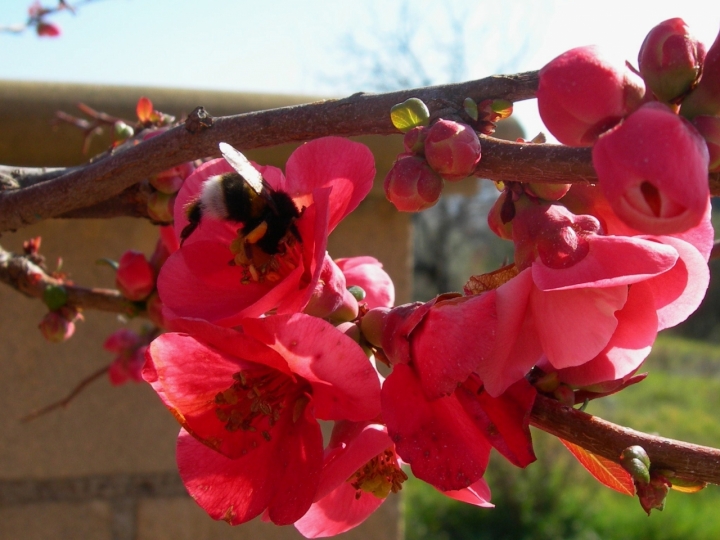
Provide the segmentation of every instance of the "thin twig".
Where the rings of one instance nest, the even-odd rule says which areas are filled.
[[[68,395],[64,398],[34,411],[25,416],[20,419],[20,422],[25,423],[29,422],[57,409],[66,408],[71,402],[77,396],[88,386],[93,382],[101,377],[109,371],[110,365],[108,365],[103,367],[82,379]]]
[[[29,256],[13,254],[4,250],[0,247],[0,282],[3,282],[30,297],[37,298],[43,298],[46,289],[51,286],[63,286],[67,294],[67,305],[84,309],[92,309],[135,316],[147,316],[146,312],[140,309],[138,305],[128,301],[118,290],[95,288],[87,288],[75,286],[47,274],[45,270],[30,260]]]

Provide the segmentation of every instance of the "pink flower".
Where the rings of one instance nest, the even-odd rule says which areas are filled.
[[[305,537],[313,538],[337,535],[356,527],[374,512],[386,499],[389,494],[398,492],[407,476],[400,468],[401,463],[385,427],[379,424],[340,422],[335,425],[331,440],[325,452],[325,458],[316,500],[305,515],[294,525]],[[481,479],[474,484],[462,490],[443,492],[449,497],[482,507],[490,507],[490,491],[485,481]]]
[[[497,320],[495,347],[476,370],[491,395],[499,395],[540,361],[565,374],[573,373],[573,383],[586,385],[622,378],[634,371],[647,356],[658,330],[676,324],[688,316],[699,304],[707,286],[708,272],[702,253],[690,241],[706,244],[708,229],[703,227],[688,235],[688,240],[664,236],[606,236],[584,228],[575,229],[578,223],[588,222],[589,216],[573,216],[565,209],[556,205],[521,206],[513,222],[513,234],[529,246],[523,252],[537,255],[521,258],[520,272],[495,288]],[[532,244],[553,246],[552,238],[544,234],[554,229],[562,258],[553,257],[550,249],[531,249]],[[544,214],[554,227],[544,227],[542,218]],[[573,264],[554,264],[556,260],[568,261]]]
[[[621,124],[601,137],[593,148],[593,164],[597,172],[601,189],[616,214],[631,227],[648,234],[671,234],[680,233],[699,224],[706,212],[709,204],[709,190],[707,177],[709,158],[707,146],[700,134],[685,120],[660,103],[654,102],[645,105],[631,115]]]
[[[315,496],[322,464],[322,437],[317,419],[362,421],[376,417],[379,412],[379,378],[359,345],[322,320],[302,314],[244,320],[240,331],[214,326],[204,321],[180,319],[175,322],[177,328],[193,334],[165,333],[150,344],[143,375],[183,427],[178,440],[178,467],[189,494],[215,519],[223,519],[235,525],[253,518],[267,509],[269,519],[278,524],[290,524],[306,513]]]
[[[475,131],[468,125],[448,120],[441,119],[429,128],[424,142],[426,159],[431,168],[446,180],[451,181],[461,180],[471,175],[481,158],[481,144]]]
[[[561,143],[571,146],[591,146],[600,134],[612,127],[640,105],[644,95],[644,86],[641,80],[624,66],[616,66],[603,57],[597,47],[587,46],[569,50],[554,59],[541,69],[537,95],[539,112],[546,127]]]
[[[390,307],[394,306],[395,296],[394,285],[390,277],[383,269],[383,265],[377,259],[368,256],[337,259],[335,262],[343,273],[348,287],[357,286],[363,289],[366,294],[365,299],[360,303],[365,303],[368,309],[383,307]]]
[[[349,290],[344,274],[334,261],[327,254],[324,259],[318,282],[312,295],[304,311],[307,314],[322,318],[336,324],[353,320],[358,316],[359,309],[358,302]]]
[[[141,301],[148,297],[155,288],[155,272],[142,253],[132,250],[128,250],[121,257],[116,275],[116,286],[125,297],[132,301]]]
[[[259,250],[254,251],[261,260],[237,263],[231,248],[237,236],[238,224],[204,217],[197,229],[168,260],[160,273],[158,288],[165,307],[165,317],[198,317],[226,326],[235,325],[246,317],[256,317],[273,310],[280,314],[299,312],[305,307],[314,291],[323,267],[328,235],[343,218],[356,207],[370,190],[375,173],[372,155],[366,146],[336,137],[327,137],[304,144],[293,153],[287,163],[285,176],[275,167],[257,167],[272,188],[289,194],[301,215],[295,223],[300,239],[291,238],[283,251],[268,258]],[[189,222],[184,208],[199,195],[202,183],[208,178],[234,170],[223,158],[202,164],[186,181],[179,193],[175,208],[175,227],[178,235]]]

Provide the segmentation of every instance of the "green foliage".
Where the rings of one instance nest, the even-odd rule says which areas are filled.
[[[493,492],[494,509],[478,508],[451,500],[425,484],[413,479],[406,483],[406,540],[645,540],[714,540],[720,537],[720,489],[713,485],[696,494],[669,493],[665,511],[646,516],[637,500],[605,488],[594,480],[553,437],[534,429],[533,434],[538,461],[524,470],[516,469],[497,455],[493,455],[485,477]],[[619,393],[590,403],[587,412],[617,423],[647,432],[705,445],[720,447],[720,423],[717,415],[720,408],[720,346],[662,335],[645,365],[650,374],[646,380]]]

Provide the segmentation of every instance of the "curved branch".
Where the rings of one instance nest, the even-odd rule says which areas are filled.
[[[92,309],[134,316],[147,316],[146,312],[139,311],[138,306],[128,300],[117,290],[97,288],[85,288],[68,284],[47,274],[44,269],[34,262],[30,260],[30,256],[23,256],[4,251],[0,246],[0,281],[5,283],[29,297],[42,299],[46,288],[50,286],[63,286],[67,293],[67,305],[85,309]]]
[[[617,425],[564,405],[552,399],[538,395],[531,416],[531,424],[540,429],[584,448],[596,454],[617,462],[622,451],[629,446],[636,445],[642,446],[648,454],[653,469],[663,469],[673,471],[677,477],[692,481],[720,484],[720,450],[712,448],[650,435]]]
[[[0,192],[0,232],[18,228],[107,200],[141,180],[180,163],[219,154],[217,144],[224,141],[242,150],[271,146],[284,143],[305,141],[328,135],[348,136],[398,133],[390,122],[389,111],[392,106],[411,97],[421,98],[431,110],[447,108],[448,102],[457,103],[459,109],[465,96],[478,100],[492,98],[502,98],[517,101],[532,98],[537,86],[537,71],[508,76],[495,76],[476,81],[380,94],[356,94],[344,99],[323,101],[214,119],[213,126],[200,130],[179,126],[140,144],[116,149],[107,156],[53,179],[25,188]]]

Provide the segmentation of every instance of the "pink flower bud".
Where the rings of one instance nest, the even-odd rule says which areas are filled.
[[[627,225],[647,234],[673,234],[683,232],[699,224],[705,214],[709,201],[709,190],[707,177],[709,157],[706,143],[693,126],[661,103],[653,102],[645,105],[631,115],[620,125],[600,138],[593,149],[593,164],[597,172],[601,189],[613,210]]]
[[[504,191],[497,199],[488,213],[487,221],[490,228],[499,238],[507,240],[512,240],[512,220],[504,223],[502,217],[503,206],[507,204],[507,197],[511,196],[510,192]]]
[[[344,274],[330,257],[326,256],[323,262],[320,278],[304,311],[307,314],[327,319],[334,323],[350,321],[357,317],[359,309],[358,302],[348,290]]]
[[[424,144],[428,132],[428,128],[424,126],[418,126],[406,132],[404,136],[403,142],[406,152],[413,154],[420,155],[424,155]]]
[[[513,240],[515,244],[515,263],[519,271],[529,267],[538,257],[546,267],[557,269],[570,268],[581,261],[588,255],[589,249],[588,237],[602,232],[598,220],[589,215],[574,215],[561,204],[538,203],[523,197],[516,204],[517,213],[513,220]]]
[[[61,30],[59,26],[52,23],[38,22],[36,29],[37,35],[41,37],[57,37],[61,35]]]
[[[692,88],[698,78],[705,55],[705,46],[692,36],[686,23],[680,18],[673,18],[660,23],[651,30],[646,37],[641,47],[638,58],[639,70],[644,80],[649,88],[660,101],[671,102],[677,98],[682,96]]]
[[[151,193],[148,197],[147,208],[149,217],[155,221],[163,223],[172,223],[174,218],[174,206],[176,198],[176,194],[168,194],[159,191]]]
[[[74,322],[67,319],[58,311],[51,311],[46,314],[41,321],[38,327],[46,340],[52,343],[60,343],[66,341],[74,334],[75,328]]]
[[[571,146],[591,146],[600,134],[611,128],[640,105],[644,95],[644,87],[641,79],[624,66],[616,66],[604,58],[596,47],[588,46],[569,50],[556,58],[541,69],[537,95],[539,112],[546,127],[561,143]]]
[[[448,181],[461,180],[472,174],[481,157],[481,147],[479,139],[474,130],[468,125],[447,120],[440,120],[429,128],[425,142],[425,156],[431,168]]]
[[[142,253],[130,250],[124,253],[119,261],[119,265],[116,276],[116,286],[125,297],[132,301],[141,301],[148,297],[155,288],[155,275],[152,268]]]
[[[166,194],[173,194],[179,191],[182,186],[184,181],[194,170],[192,163],[183,163],[183,164],[161,172],[149,179],[150,184],[159,191]]]
[[[702,66],[702,73],[701,78],[697,86],[682,103],[681,108],[681,114],[686,118],[691,120],[700,115],[704,115],[715,116],[720,115],[720,32],[714,42],[708,51]]]
[[[694,118],[693,124],[706,141],[709,153],[709,172],[720,172],[720,117],[714,117],[701,115]]]
[[[384,180],[384,187],[387,199],[400,211],[409,212],[417,212],[433,206],[439,200],[444,184],[443,179],[434,171],[430,167],[424,159],[414,156],[400,155]]]

